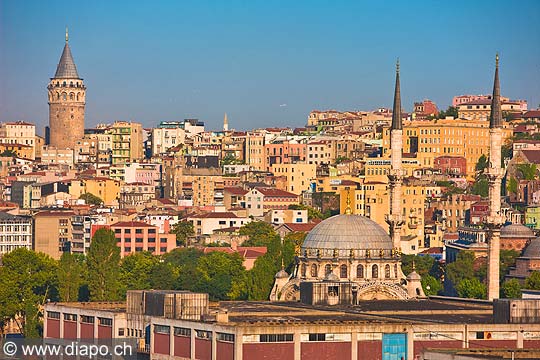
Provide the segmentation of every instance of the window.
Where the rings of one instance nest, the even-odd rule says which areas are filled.
[[[347,278],[348,276],[348,272],[347,265],[344,264],[340,266],[340,278]]]
[[[179,336],[190,337],[191,335],[191,329],[188,328],[174,327],[174,334],[175,336]]]
[[[261,334],[260,337],[260,342],[292,342],[293,340],[293,334]]]
[[[67,321],[77,321],[77,316],[76,314],[72,314],[64,313],[64,320]]]
[[[58,319],[59,321],[60,317],[60,313],[58,312],[56,312],[48,311],[47,313],[47,317],[50,319]]]
[[[326,264],[325,267],[325,276],[331,273],[332,271],[332,265],[328,264]]]
[[[360,265],[357,266],[357,273],[356,277],[359,278],[364,278],[364,266],[360,264]]]
[[[168,326],[158,325],[154,325],[154,332],[156,333],[165,334],[169,334],[170,332],[170,327]]]
[[[218,331],[217,335],[217,339],[218,341],[229,342],[234,342],[235,338],[235,335],[233,334],[223,333],[219,333]]]
[[[310,273],[311,277],[317,277],[318,275],[318,271],[316,263],[311,265],[311,269]]]
[[[125,329],[123,328],[119,328],[118,331],[118,336],[124,336],[125,332]]]
[[[81,323],[94,324],[95,320],[96,319],[92,316],[81,315]]]
[[[372,267],[372,276],[370,277],[374,278],[378,278],[378,265],[374,264]]]
[[[103,326],[111,326],[112,328],[112,319],[110,318],[100,318],[102,317],[98,318],[98,325]]]
[[[195,330],[196,332],[196,337],[200,339],[206,339],[211,340],[212,338],[212,332],[208,331],[200,330]]]
[[[137,234],[142,234],[143,230],[142,232],[142,229],[136,229],[135,232]]]
[[[391,277],[390,269],[390,265],[388,264],[386,264],[385,267],[385,278],[387,278],[387,279]]]
[[[301,276],[304,277],[306,276],[307,269],[307,265],[304,263],[303,265],[302,263],[301,270]]]
[[[326,334],[322,333],[316,333],[314,334],[309,334],[309,341],[325,341],[326,337]]]

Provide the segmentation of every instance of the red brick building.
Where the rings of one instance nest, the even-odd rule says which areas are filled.
[[[467,171],[466,162],[466,158],[464,157],[441,156],[434,159],[434,165],[435,169],[439,169],[444,174],[459,176],[466,175],[466,169]]]

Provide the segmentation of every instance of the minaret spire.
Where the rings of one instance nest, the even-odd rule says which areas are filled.
[[[392,118],[392,125],[391,130],[402,130],[402,113],[401,106],[400,83],[400,70],[399,57],[396,63],[396,72],[395,87],[394,98]]]
[[[504,222],[504,218],[501,213],[501,184],[503,173],[501,166],[502,128],[503,125],[500,98],[499,69],[499,57],[497,53],[494,81],[493,94],[491,106],[489,137],[490,144],[489,155],[489,165],[487,173],[489,184],[489,215],[487,219],[488,233],[488,299],[491,300],[499,298],[499,286],[500,280],[499,276],[500,248],[500,230],[501,226]]]
[[[402,153],[403,141],[402,118],[401,104],[400,83],[400,67],[398,58],[396,65],[396,73],[394,97],[392,120],[390,132],[390,155],[391,167],[389,176],[390,198],[390,213],[386,217],[386,221],[389,225],[390,233],[393,243],[393,247],[397,250],[401,249],[401,228],[403,224],[401,196],[402,177]]]
[[[496,65],[494,81],[492,100],[491,106],[490,121],[490,128],[497,128],[502,126],[502,114],[500,96],[499,70],[499,56],[497,52],[496,57]]]
[[[228,121],[227,113],[224,114],[223,127],[223,131],[227,131],[229,130]]]
[[[69,37],[68,31],[68,27],[66,25],[65,38],[65,42],[68,43]]]

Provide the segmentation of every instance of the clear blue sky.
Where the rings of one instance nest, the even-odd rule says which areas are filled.
[[[409,112],[414,101],[429,97],[442,107],[448,106],[453,95],[491,92],[496,50],[501,53],[501,83],[503,96],[528,99],[530,107],[537,107],[540,101],[540,1],[376,1],[176,1],[32,1],[0,0],[0,121],[26,120],[37,123],[39,132],[49,119],[45,85],[53,75],[63,47],[65,25],[70,28],[70,44],[79,72],[87,84],[86,126],[117,120],[134,120],[151,127],[161,120],[180,120],[187,117],[198,117],[211,128],[220,127],[224,111],[228,113],[230,126],[238,129],[280,125],[303,126],[311,109],[371,109],[391,106],[395,59],[399,56],[401,64],[403,105]]]

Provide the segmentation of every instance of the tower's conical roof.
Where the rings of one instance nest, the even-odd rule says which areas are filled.
[[[391,130],[402,130],[402,116],[401,103],[400,88],[399,65],[399,59],[396,66],[396,75],[395,88],[393,108],[392,119],[392,125]]]
[[[496,65],[494,81],[493,93],[491,106],[490,121],[490,128],[500,128],[502,125],[502,114],[500,98],[499,70],[499,57],[497,53],[496,58]]]
[[[69,45],[67,39],[55,74],[54,78],[60,78],[79,79],[78,73],[71,53]]]

